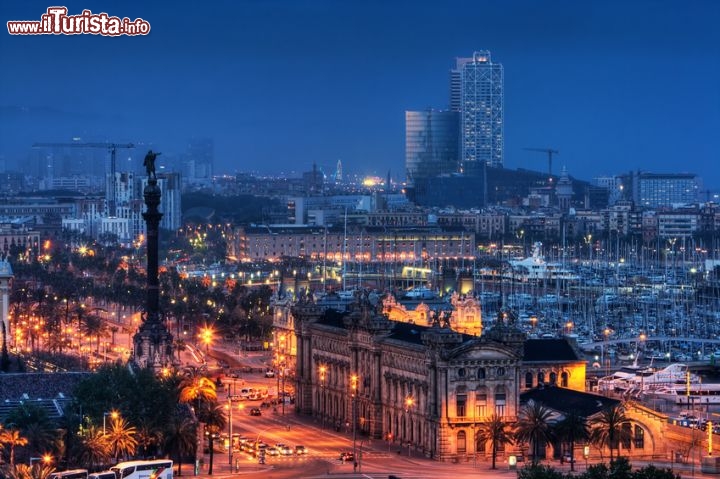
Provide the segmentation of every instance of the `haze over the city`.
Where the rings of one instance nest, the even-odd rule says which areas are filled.
[[[329,172],[341,158],[345,172],[405,176],[404,110],[448,107],[449,76],[455,57],[471,56],[474,50],[488,50],[505,71],[504,167],[547,170],[546,157],[525,147],[558,149],[555,171],[565,165],[572,176],[586,179],[638,169],[655,172],[689,172],[699,174],[708,188],[720,188],[720,172],[715,167],[720,149],[720,4],[714,1],[570,1],[540,2],[296,1],[269,1],[148,3],[139,1],[111,2],[63,2],[71,15],[85,10],[149,22],[152,30],[148,36],[50,35],[25,36],[3,33],[0,39],[0,154],[9,170],[29,155],[32,142],[69,140],[146,142],[164,152],[163,162],[182,152],[192,137],[215,139],[215,172],[253,171],[272,174],[309,170],[314,162]],[[11,0],[0,6],[1,21],[38,20],[53,3]],[[144,150],[131,153],[141,162]]]

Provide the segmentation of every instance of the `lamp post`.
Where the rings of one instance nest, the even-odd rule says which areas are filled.
[[[354,374],[351,377],[351,389],[352,394],[351,398],[352,402],[352,410],[351,414],[352,418],[352,425],[353,447],[353,458],[356,454],[356,425],[357,403],[358,381],[358,376]]]
[[[321,388],[320,402],[322,429],[324,429],[325,419],[325,383],[327,367],[323,365],[319,366],[320,380],[320,390]]]
[[[211,475],[213,474],[213,464],[214,452],[213,445],[214,441],[218,436],[217,432],[206,429],[204,434],[208,437],[209,453],[209,465],[208,474]]]
[[[228,389],[227,401],[228,399],[228,435],[229,439],[228,456],[230,468],[232,472],[233,448],[233,416],[232,418],[233,407],[232,402],[234,398],[230,393]]]
[[[408,424],[410,429],[410,433],[408,439],[408,457],[411,457],[412,429],[411,411],[414,404],[414,399],[412,396],[408,396],[405,400],[405,410],[408,416]]]
[[[103,437],[106,433],[106,420],[107,416],[112,416],[110,417],[114,420],[119,417],[119,413],[116,411],[112,411],[110,412],[104,412],[103,415]]]
[[[588,247],[588,251],[589,259],[590,263],[592,263],[592,234],[587,234],[584,238],[585,242]]]

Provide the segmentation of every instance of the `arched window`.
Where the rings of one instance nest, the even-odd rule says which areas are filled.
[[[644,449],[644,430],[641,426],[637,425],[635,425],[634,431],[633,441],[634,439],[634,447],[637,449]]]
[[[477,378],[481,380],[486,378],[486,373],[485,368],[479,368],[477,374]]]
[[[466,372],[465,368],[459,368],[457,371],[457,376],[460,378],[464,378],[466,374]]]
[[[551,372],[549,376],[549,380],[550,384],[555,385],[557,382],[557,373],[555,372]]]
[[[545,383],[545,373],[541,371],[541,372],[538,373],[538,385],[541,385]]]
[[[525,388],[529,389],[533,387],[533,375],[531,372],[527,372],[525,376]]]
[[[622,439],[622,448],[630,451],[631,443],[632,431],[632,427],[630,423],[626,423],[622,425],[622,428],[624,432]]]
[[[497,377],[504,377],[505,375],[505,368],[503,367],[498,367],[496,371]]]
[[[569,375],[567,371],[565,371],[561,373],[561,386],[567,388],[569,384]]]
[[[459,431],[457,435],[457,453],[460,454],[465,454],[466,452],[466,435],[465,431]]]

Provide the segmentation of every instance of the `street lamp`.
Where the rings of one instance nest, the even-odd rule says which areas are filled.
[[[586,245],[588,246],[589,258],[590,263],[592,263],[592,234],[587,234],[584,238]]]
[[[233,447],[233,422],[232,413],[233,407],[232,402],[234,398],[230,393],[229,386],[228,391],[227,397],[228,403],[228,433],[229,441],[228,452],[228,456],[230,468],[232,471]]]
[[[320,387],[321,391],[320,402],[322,429],[324,429],[325,417],[325,383],[327,368],[323,365],[319,366],[320,378]]]
[[[354,373],[351,378],[352,402],[352,424],[353,446],[353,457],[357,456],[356,455],[356,426],[357,404],[358,376]]]
[[[115,420],[119,417],[119,413],[116,411],[113,411],[109,412],[104,412],[103,415],[103,435],[107,434],[106,433],[106,420],[107,416],[111,416],[111,419]]]
[[[213,336],[214,332],[212,328],[206,326],[202,329],[200,334],[200,338],[205,345],[206,347],[206,352],[209,352],[209,346],[213,340]]]
[[[208,474],[211,475],[213,474],[213,465],[214,451],[213,447],[214,440],[218,438],[218,434],[217,432],[206,429],[204,434],[208,437],[209,451],[209,465]]]
[[[408,415],[408,424],[410,428],[410,433],[408,439],[408,457],[412,456],[411,455],[412,430],[411,410],[415,403],[413,396],[408,396],[405,400],[405,410]]]

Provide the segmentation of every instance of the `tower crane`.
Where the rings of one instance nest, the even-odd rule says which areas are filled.
[[[559,151],[551,148],[524,148],[524,150],[531,151],[542,152],[548,154],[548,175],[549,181],[551,181],[552,173],[552,162],[554,154],[559,154]]]
[[[118,148],[131,149],[136,147],[131,143],[122,144],[118,143],[100,142],[90,142],[86,143],[76,142],[72,143],[34,143],[32,148],[55,147],[59,147],[63,148],[67,147],[76,148],[100,148],[107,149],[111,155],[110,174],[111,190],[110,198],[108,201],[109,216],[112,217],[116,216],[116,180],[115,176],[116,170],[116,151]]]

